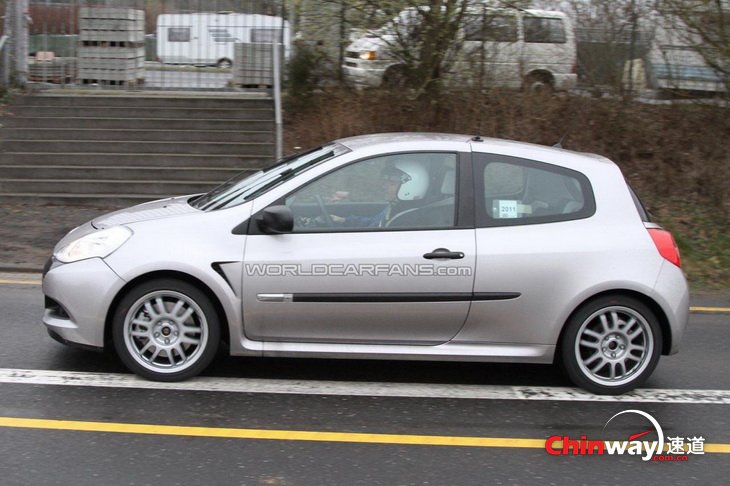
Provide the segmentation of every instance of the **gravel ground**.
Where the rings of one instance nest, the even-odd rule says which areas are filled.
[[[67,232],[99,215],[119,208],[119,206],[102,206],[86,207],[31,204],[9,204],[5,203],[0,206],[0,269],[8,271],[40,271],[44,263],[51,253],[54,246]]]

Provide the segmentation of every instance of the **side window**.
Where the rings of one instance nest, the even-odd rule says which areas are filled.
[[[591,188],[587,178],[578,172],[543,163],[509,157],[482,155],[476,167],[477,172],[479,192],[477,197],[479,221],[481,226],[500,226],[550,222],[585,218],[593,214],[595,207]]]
[[[281,29],[269,28],[252,28],[251,31],[251,43],[271,43],[279,40],[281,36]]]
[[[168,28],[168,34],[167,38],[168,42],[189,42],[191,38],[190,28],[187,27],[183,28]]]
[[[287,196],[284,203],[294,212],[295,221],[294,232],[347,231],[360,230],[441,228],[454,226],[456,219],[456,167],[457,155],[452,153],[408,153],[383,156],[354,163],[331,172]]]
[[[483,16],[470,16],[465,23],[465,40],[470,41],[517,42],[518,38],[516,17],[503,15],[485,15]]]
[[[546,18],[540,17],[527,16],[523,17],[524,31],[525,42],[530,43],[566,43],[566,37],[564,23],[562,19],[558,18]]]

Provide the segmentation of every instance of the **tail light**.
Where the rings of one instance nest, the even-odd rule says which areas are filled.
[[[659,228],[649,228],[648,231],[657,249],[662,257],[678,267],[681,267],[681,260],[679,250],[673,237],[670,232]]]

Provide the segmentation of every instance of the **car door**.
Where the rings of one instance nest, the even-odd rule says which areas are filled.
[[[597,231],[589,219],[595,212],[595,201],[589,180],[580,172],[544,162],[494,154],[474,153],[475,205],[478,276],[475,280],[475,301],[471,309],[468,321],[459,339],[477,342],[550,345],[555,343],[555,324],[564,313],[568,302],[589,284],[583,276],[591,273],[597,258],[606,259],[595,250],[602,244],[596,240]]]
[[[263,234],[253,219],[245,249],[243,299],[245,334],[252,340],[292,342],[435,345],[449,340],[461,329],[468,313],[474,281],[475,237],[470,206],[469,185],[470,159],[468,154],[435,152],[393,154],[362,160],[334,170],[294,191],[275,203],[286,205],[295,218],[294,230],[285,234]]]

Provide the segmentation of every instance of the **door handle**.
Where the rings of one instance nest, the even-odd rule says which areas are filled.
[[[424,254],[423,258],[431,260],[432,259],[463,259],[465,255],[463,252],[453,252],[445,248],[437,248],[432,252]]]

